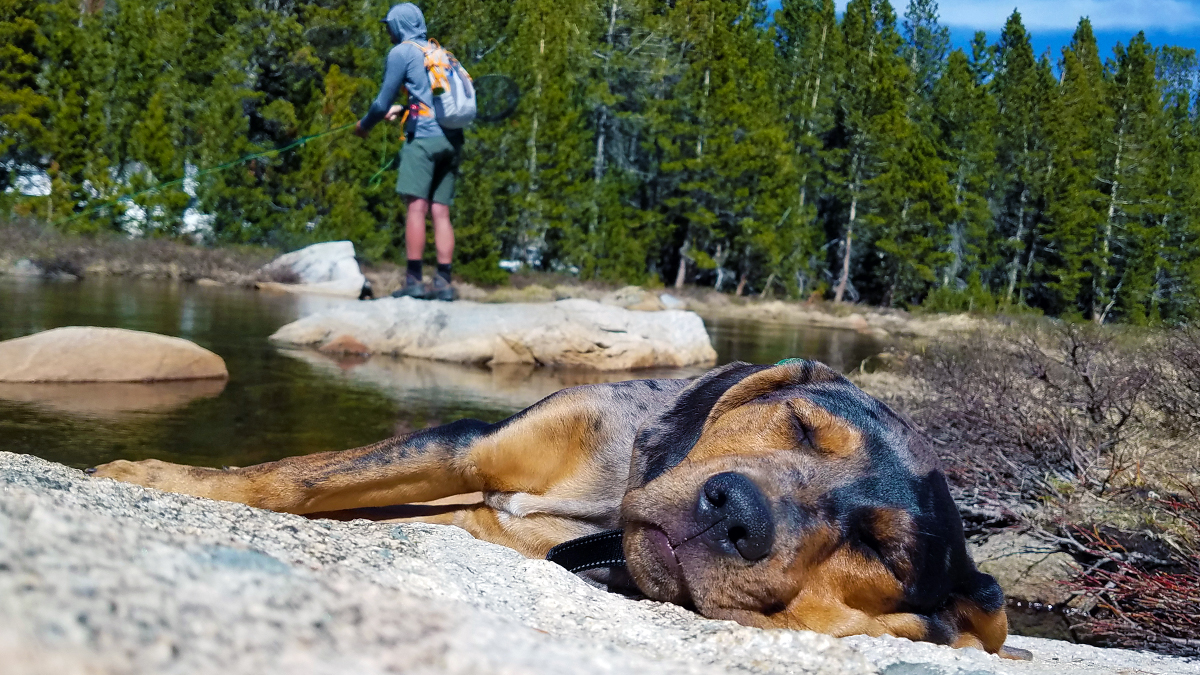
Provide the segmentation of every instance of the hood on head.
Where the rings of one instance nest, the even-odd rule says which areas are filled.
[[[426,38],[426,22],[420,9],[414,3],[403,3],[392,6],[383,21],[387,26],[394,43],[398,43],[409,40]]]

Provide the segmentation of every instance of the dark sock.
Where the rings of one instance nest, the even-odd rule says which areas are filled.
[[[437,274],[440,276],[448,283],[451,281],[451,264],[445,264],[437,263]]]
[[[418,259],[416,260],[407,260],[407,276],[417,278],[419,281],[422,277],[422,260]]]

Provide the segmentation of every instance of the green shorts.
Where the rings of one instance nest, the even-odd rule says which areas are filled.
[[[397,194],[431,200],[436,203],[449,205],[453,203],[454,190],[460,162],[462,143],[462,133],[456,133],[449,136],[441,136],[417,138],[407,141],[401,150],[396,187]]]

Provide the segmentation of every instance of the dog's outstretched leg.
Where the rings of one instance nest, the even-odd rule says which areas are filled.
[[[355,449],[284,458],[278,461],[229,470],[185,466],[154,460],[135,462],[120,460],[97,467],[93,474],[168,491],[221,500],[239,502],[266,509],[301,514],[421,502],[469,492],[531,493],[542,495],[563,481],[588,482],[581,474],[599,471],[618,471],[604,480],[621,492],[628,469],[628,450],[621,465],[620,449],[630,423],[605,414],[603,395],[596,387],[581,387],[559,392],[507,420],[492,425],[476,420],[463,420]]]

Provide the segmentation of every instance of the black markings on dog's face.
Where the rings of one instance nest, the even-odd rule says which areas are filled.
[[[1004,597],[993,579],[977,571],[966,550],[961,521],[935,457],[910,422],[819,363],[804,362],[770,374],[768,368],[736,364],[714,371],[684,391],[669,410],[641,429],[635,440],[635,472],[621,512],[636,545],[630,557],[655,576],[683,575],[663,588],[691,593],[684,600],[709,615],[755,625],[806,626],[802,598],[808,578],[845,586],[827,591],[845,599],[849,611],[872,616],[893,613],[908,615],[905,636],[954,644],[967,629],[957,615],[978,617],[1001,610]],[[761,561],[733,559],[686,542],[695,529],[692,512],[698,491],[711,476],[730,471],[745,475],[764,493],[776,526],[775,548]],[[646,528],[665,531],[679,569],[670,575],[650,559],[658,555]],[[639,453],[645,467],[636,474]],[[654,589],[642,587],[653,598]]]
[[[705,420],[715,404],[727,390],[749,375],[766,369],[771,366],[758,366],[737,362],[708,372],[680,394],[669,409],[639,431],[635,443],[635,454],[640,454],[644,467],[644,473],[639,477],[642,484],[653,480],[684,459],[698,440],[703,429]]]

